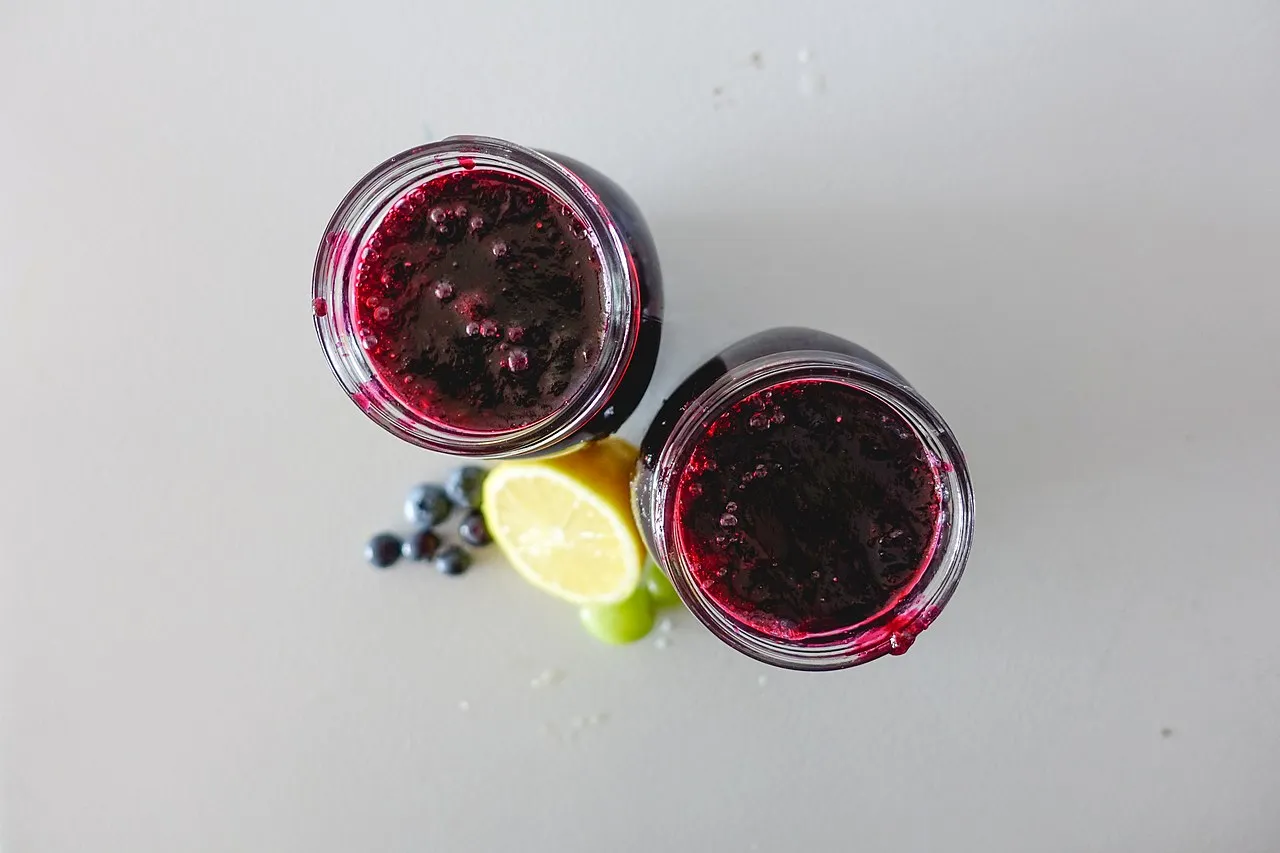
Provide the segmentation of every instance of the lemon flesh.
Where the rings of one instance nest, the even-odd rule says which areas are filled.
[[[483,485],[483,506],[491,535],[518,573],[533,585],[554,596],[578,605],[614,604],[629,598],[640,583],[645,551],[630,511],[629,482],[638,451],[623,440],[611,437],[562,456],[541,460],[505,462],[492,469]]]

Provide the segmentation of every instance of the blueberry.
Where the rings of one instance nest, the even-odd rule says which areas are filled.
[[[461,521],[458,531],[460,538],[469,545],[477,547],[488,545],[492,540],[486,525],[483,514],[478,510],[472,510]]]
[[[413,561],[425,561],[434,557],[440,545],[440,538],[429,528],[421,528],[405,539],[402,549],[402,555],[405,559]]]
[[[459,575],[465,572],[471,565],[471,556],[467,551],[457,546],[451,545],[439,549],[436,553],[434,560],[434,565],[437,571],[446,575]]]
[[[474,466],[467,466],[455,470],[451,475],[446,486],[447,493],[454,503],[464,507],[473,508],[479,507],[481,503],[481,488],[487,473],[485,469]]]
[[[388,568],[395,564],[401,556],[402,544],[401,540],[393,534],[384,532],[374,535],[367,543],[365,549],[365,559],[373,566],[380,569]]]
[[[413,525],[431,527],[446,519],[452,509],[452,503],[442,486],[427,483],[416,486],[407,495],[404,507],[405,518]]]

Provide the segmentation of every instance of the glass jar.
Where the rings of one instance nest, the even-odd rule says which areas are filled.
[[[693,614],[727,645],[769,664],[800,670],[838,669],[906,651],[916,636],[934,621],[958,584],[970,549],[973,507],[972,488],[961,450],[941,417],[894,369],[869,351],[837,337],[805,328],[768,330],[730,346],[690,375],[663,404],[645,437],[633,485],[634,511],[650,551]]]
[[[654,242],[636,206],[615,183],[577,161],[491,138],[459,136],[411,149],[379,165],[352,189],[329,221],[314,267],[312,307],[316,330],[337,380],[366,415],[392,434],[422,447],[459,456],[504,458],[551,454],[614,432],[639,404],[656,364],[662,313],[661,279]]]

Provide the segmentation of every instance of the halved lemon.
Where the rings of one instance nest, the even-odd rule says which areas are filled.
[[[483,485],[483,507],[491,535],[517,571],[536,588],[578,605],[611,604],[626,600],[640,585],[645,550],[630,511],[629,482],[638,454],[636,448],[618,438],[608,438],[552,459],[500,463],[490,471]]]

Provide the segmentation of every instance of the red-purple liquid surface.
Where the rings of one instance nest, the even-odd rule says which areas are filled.
[[[821,637],[852,628],[892,608],[915,586],[932,554],[938,538],[941,486],[934,462],[910,425],[891,407],[868,393],[835,380],[807,379],[786,382],[748,396],[720,415],[696,443],[677,487],[674,519],[679,546],[692,570],[695,582],[734,620],[789,642]]]
[[[600,352],[606,321],[600,263],[583,224],[570,209],[538,185],[513,174],[471,168],[434,179],[411,191],[390,211],[362,247],[352,292],[357,334],[380,381],[404,405],[423,418],[457,429],[480,432],[506,431],[537,422],[561,409],[582,387]]]

